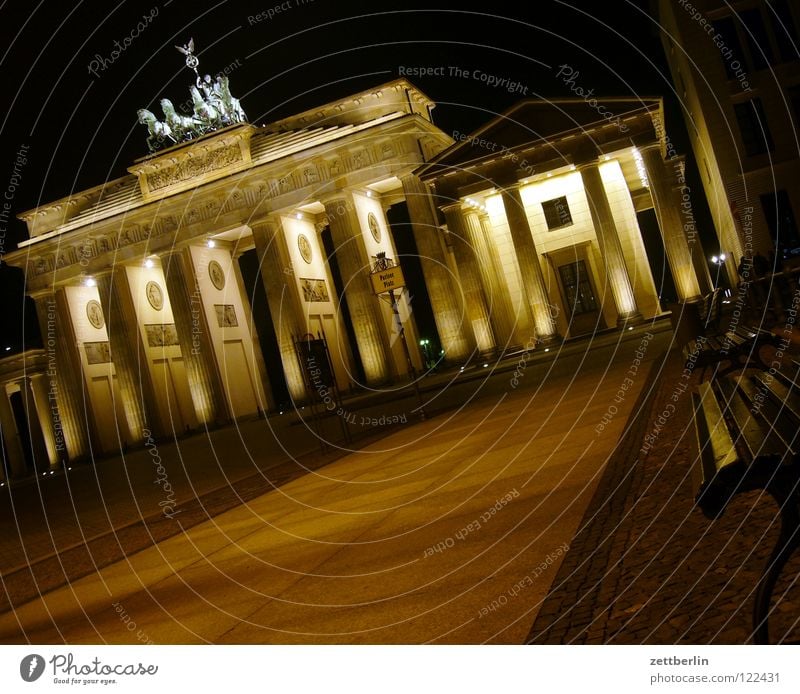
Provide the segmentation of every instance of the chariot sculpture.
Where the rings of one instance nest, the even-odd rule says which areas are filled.
[[[191,114],[180,113],[169,99],[161,99],[160,104],[164,120],[159,120],[154,113],[146,109],[140,109],[137,114],[139,123],[147,126],[148,130],[147,144],[150,152],[154,152],[163,147],[188,141],[230,125],[247,122],[247,117],[238,99],[231,95],[228,77],[221,73],[213,78],[207,74],[201,78],[197,70],[199,59],[194,54],[194,42],[191,38],[186,46],[176,46],[177,50],[186,55],[186,66],[195,72],[195,84],[190,87],[190,92],[193,110]]]

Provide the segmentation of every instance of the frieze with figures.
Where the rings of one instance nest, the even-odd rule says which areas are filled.
[[[146,176],[148,188],[153,192],[212,172],[242,161],[243,157],[241,149],[237,143],[211,151],[202,157],[191,157]]]
[[[93,232],[93,250],[84,251],[80,244],[66,253],[61,250],[57,261],[55,254],[43,255],[33,261],[32,272],[34,278],[87,260],[139,242],[146,241],[174,231],[182,226],[200,223],[242,209],[256,208],[262,199],[274,199],[286,194],[298,191],[305,187],[304,179],[314,177],[306,176],[309,165],[304,165],[303,169],[288,173],[280,178],[265,178],[253,176],[248,182],[248,187],[244,187],[244,182],[240,182],[238,188],[221,203],[213,200],[201,205],[194,205],[184,210],[183,215],[178,217],[172,214],[157,217],[151,224],[131,224],[122,229],[101,235]],[[313,163],[319,182],[307,185],[318,185],[339,174],[343,159],[349,163],[346,169],[351,170],[349,159],[344,153],[340,156]],[[367,148],[368,161],[379,161],[385,154],[385,144]],[[405,150],[403,138],[397,138],[392,147],[395,156],[401,155]],[[239,145],[232,145],[237,151],[241,155]]]

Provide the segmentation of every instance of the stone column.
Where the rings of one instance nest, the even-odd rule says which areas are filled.
[[[144,431],[149,430],[160,436],[166,433],[158,416],[158,411],[155,405],[154,392],[145,347],[142,342],[138,321],[124,265],[118,265],[115,269],[100,273],[95,277],[106,324],[112,360],[120,389],[130,433],[135,443],[146,439]]]
[[[209,330],[199,287],[188,254],[188,248],[170,250],[161,257],[162,265],[172,310],[196,415],[200,425],[223,424],[230,421],[230,413]]]
[[[451,240],[464,298],[467,317],[473,329],[479,351],[486,352],[495,349],[496,342],[490,321],[490,314],[480,266],[486,262],[485,256],[481,256],[475,244],[478,239],[476,234],[470,232],[459,202],[443,207]]]
[[[475,350],[475,337],[470,325],[466,324],[462,293],[460,289],[454,282],[448,268],[445,249],[442,244],[441,231],[429,191],[419,178],[412,174],[401,178],[417,250],[420,258],[424,277],[440,340],[447,361],[457,362],[468,358]]]
[[[63,446],[63,437],[60,431],[61,426],[56,403],[48,399],[46,377],[42,374],[37,374],[30,377],[32,395],[40,424],[50,466],[54,468],[64,461],[65,453]]]
[[[504,279],[504,269],[492,236],[492,229],[488,214],[479,215],[473,211],[464,211],[467,231],[480,260],[479,265],[483,279],[483,286],[488,298],[490,317],[498,346],[504,350],[516,343],[514,312],[507,284]]]
[[[502,190],[502,198],[506,215],[520,270],[526,300],[531,309],[538,340],[543,343],[549,343],[560,339],[551,311],[551,306],[537,251],[517,183]]]
[[[303,376],[300,370],[292,338],[298,338],[307,332],[299,305],[295,279],[280,219],[276,218],[249,222],[259,261],[261,275],[279,347],[284,373],[290,395],[295,402],[307,399]]]
[[[640,149],[644,163],[668,262],[670,266],[680,302],[694,301],[700,299],[700,290],[693,264],[691,254],[678,210],[675,206],[672,187],[658,142]]]
[[[75,461],[89,454],[92,426],[91,419],[85,405],[88,399],[84,397],[83,373],[74,333],[72,328],[68,303],[63,288],[54,292],[34,297],[41,336],[47,358],[47,395],[56,441],[56,450],[70,461]]]
[[[618,315],[618,325],[641,321],[642,317],[639,312],[613,216],[602,179],[597,160],[579,166],[579,168],[593,223],[603,258],[607,276]]]
[[[49,470],[50,462],[38,410],[36,406],[32,384],[30,377],[26,376],[19,381],[22,402],[28,426],[32,457],[36,471]]]
[[[713,291],[714,286],[709,269],[709,261],[705,256],[703,247],[697,229],[689,187],[685,184],[685,155],[669,158],[672,165],[673,190],[674,204],[679,213],[689,249],[695,274],[701,294],[707,294]],[[733,265],[738,265],[739,257]],[[738,276],[738,272],[733,280]]]
[[[5,384],[0,387],[0,425],[7,458],[6,462],[7,472],[10,477],[18,477],[25,476],[26,468],[22,444],[17,429],[15,420]],[[0,478],[5,479],[6,470],[0,473]]]
[[[375,385],[388,381],[391,373],[391,356],[379,299],[373,292],[370,276],[371,264],[366,252],[362,231],[352,197],[348,195],[324,201],[334,247],[359,353],[368,385]]]

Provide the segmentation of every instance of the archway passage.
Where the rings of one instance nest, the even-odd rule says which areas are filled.
[[[279,347],[264,287],[261,279],[257,253],[254,248],[240,255],[238,260],[253,319],[263,357],[269,371],[269,382],[274,400],[280,409],[288,408],[291,401],[287,384],[283,369],[279,367],[281,360]],[[278,368],[270,368],[276,364]]]
[[[397,259],[402,267],[407,289],[411,297],[411,304],[414,319],[419,337],[430,341],[429,351],[436,358],[440,354],[441,344],[427,288],[407,206],[404,201],[390,207],[387,212],[387,216],[399,258]],[[423,355],[423,361],[427,361],[427,355]]]

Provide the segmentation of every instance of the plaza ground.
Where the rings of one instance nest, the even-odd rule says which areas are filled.
[[[159,509],[147,458],[129,460],[150,486],[129,482],[97,486],[111,511],[73,513],[76,528],[84,518],[99,538],[87,548],[55,534],[30,533],[40,554],[38,581],[52,588],[40,596],[25,594],[25,568],[12,567],[13,542],[2,546],[7,607],[0,617],[0,641],[7,643],[410,643],[745,642],[749,636],[749,594],[772,542],[774,507],[742,498],[714,525],[693,508],[688,471],[693,455],[688,407],[681,408],[647,454],[639,454],[642,442],[684,366],[679,353],[671,348],[672,332],[662,323],[572,343],[559,355],[536,354],[483,375],[478,370],[428,394],[431,417],[419,423],[413,416],[386,435],[363,440],[352,450],[320,454],[310,432],[288,417],[270,433],[262,421],[159,447],[181,503],[175,518],[136,518],[136,508]],[[414,401],[397,397],[390,404],[366,403],[369,416],[412,414]],[[136,479],[104,462],[102,479]],[[47,552],[47,544],[65,547],[71,542],[72,562]],[[62,522],[50,526],[70,528],[71,515],[61,507]],[[18,518],[37,517],[31,508],[19,509]],[[781,614],[792,615],[791,598],[786,598]],[[119,529],[116,538],[102,527],[111,523]],[[635,374],[620,397],[620,389],[633,368]],[[336,421],[329,418],[327,435],[334,436]],[[741,505],[753,505],[743,524]],[[208,442],[217,442],[218,465]]]

